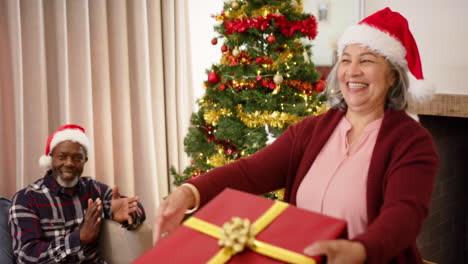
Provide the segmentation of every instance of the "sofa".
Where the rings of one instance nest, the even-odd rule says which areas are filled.
[[[10,264],[14,263],[14,259],[10,231],[8,225],[8,211],[11,205],[10,201],[4,198],[0,198],[0,263],[5,264]]]
[[[103,260],[110,264],[128,264],[132,262],[146,251],[152,247],[152,231],[150,225],[145,222],[135,230],[129,231],[121,227],[120,223],[110,220],[106,220],[103,222],[99,242],[99,251]],[[0,264],[15,264],[12,246],[10,231],[8,225],[8,211],[11,205],[10,201],[4,198],[0,198]]]
[[[129,231],[121,227],[120,223],[110,220],[105,220],[102,226],[99,243],[99,251],[103,260],[110,264],[127,264],[131,263],[141,255],[152,247],[152,230],[149,224],[145,222],[135,230]]]

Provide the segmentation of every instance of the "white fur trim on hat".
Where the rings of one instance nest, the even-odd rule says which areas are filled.
[[[83,146],[87,152],[89,151],[89,147],[90,145],[88,137],[80,130],[78,129],[68,129],[57,132],[54,136],[50,144],[50,154],[56,146],[62,142],[67,141],[71,141],[76,142]]]
[[[359,44],[363,45],[385,57],[389,60],[401,66],[405,69],[407,69],[406,50],[399,40],[389,34],[388,33],[366,24],[359,24],[348,27],[343,34],[338,42],[338,55],[341,57],[346,46],[353,44]]]
[[[52,167],[52,157],[47,155],[42,155],[39,160],[40,169],[41,168],[47,170],[51,169]]]
[[[431,100],[435,92],[435,86],[431,83],[425,80],[417,80],[415,79],[410,81],[409,93],[413,99],[417,102],[421,103],[426,102]]]

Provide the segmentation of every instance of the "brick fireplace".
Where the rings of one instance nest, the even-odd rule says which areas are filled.
[[[430,103],[422,105],[410,104],[410,112],[418,114],[420,123],[432,134],[440,156],[441,165],[438,173],[429,216],[424,224],[422,232],[418,239],[418,245],[424,259],[441,264],[452,263],[468,263],[468,192],[468,99],[468,95],[458,95],[438,94]]]

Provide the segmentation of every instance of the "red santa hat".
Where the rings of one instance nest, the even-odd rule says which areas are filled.
[[[410,71],[416,79],[415,83],[410,84],[409,93],[416,101],[421,102],[429,100],[432,96],[435,90],[433,86],[426,81],[424,79],[420,57],[417,45],[409,28],[408,21],[400,14],[387,7],[373,14],[362,20],[359,24],[351,26],[345,31],[338,42],[338,55],[341,56],[345,47],[351,44],[361,44],[380,54],[385,57],[390,61]]]
[[[72,141],[78,143],[84,147],[87,153],[88,152],[90,144],[87,136],[86,136],[84,128],[80,126],[73,124],[68,124],[59,128],[49,136],[48,140],[46,145],[45,154],[40,157],[39,162],[41,168],[48,170],[52,168],[52,161],[51,154],[53,150],[56,146],[62,142],[67,141]]]

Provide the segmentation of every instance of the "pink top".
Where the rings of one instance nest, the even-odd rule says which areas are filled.
[[[383,118],[378,119],[368,124],[359,138],[355,140],[350,147],[347,138],[347,133],[351,128],[351,124],[344,116],[324,146],[301,183],[298,189],[297,196],[297,206],[306,209],[334,217],[346,220],[348,225],[348,238],[351,239],[366,230],[367,224],[366,192],[368,171],[372,154],[376,140]]]

